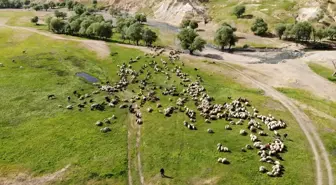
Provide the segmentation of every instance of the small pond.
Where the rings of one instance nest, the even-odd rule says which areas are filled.
[[[83,78],[88,82],[91,83],[96,83],[100,81],[96,78],[84,72],[78,72],[77,74],[76,72],[76,76]]]

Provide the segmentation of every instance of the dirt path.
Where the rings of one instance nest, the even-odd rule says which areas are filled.
[[[141,126],[139,125],[137,125],[136,143],[137,158],[138,162],[138,170],[141,184],[143,185],[145,184],[144,182],[144,178],[142,170],[141,156],[140,149],[141,132]]]
[[[244,73],[238,69],[229,64],[224,64],[226,65],[239,73],[243,77],[248,79],[260,88],[266,92],[266,94],[272,97],[282,103],[292,114],[295,118],[299,124],[302,130],[306,136],[313,152],[315,160],[316,165],[317,183],[319,185],[323,185],[323,171],[321,163],[322,160],[326,163],[324,164],[328,174],[327,173],[328,184],[333,185],[334,183],[333,179],[332,168],[329,159],[328,154],[324,146],[322,141],[319,136],[316,129],[311,121],[306,114],[301,111],[290,99],[273,88],[263,83],[252,78]]]
[[[16,177],[12,179],[8,178],[0,178],[0,184],[3,185],[43,185],[48,184],[54,181],[59,180],[70,166],[70,164],[60,170],[55,172],[55,173],[50,174],[39,177],[32,177],[25,174],[20,174],[16,176]]]
[[[131,170],[131,163],[132,159],[131,152],[132,148],[131,143],[131,135],[132,135],[129,127],[128,129],[128,143],[127,141],[128,147],[128,185],[132,185],[133,183],[132,175]],[[131,127],[131,125],[128,126]],[[130,124],[132,124],[131,122]]]
[[[299,124],[307,139],[310,145],[315,159],[316,167],[316,177],[317,185],[323,185],[323,177],[327,177],[329,185],[334,185],[334,182],[332,172],[332,168],[328,156],[328,154],[318,134],[316,129],[311,121],[306,114],[299,109],[290,99],[276,90],[272,87],[252,77],[239,69],[228,63],[222,62],[223,65],[225,65],[235,71],[243,77],[260,88],[265,91],[266,94],[272,97],[282,103],[292,114],[295,118]],[[144,179],[142,171],[141,156],[139,149],[140,144],[141,128],[142,127],[138,126],[136,143],[138,164],[139,173],[141,184],[144,184]],[[83,42],[83,40],[75,39],[70,39],[62,37],[52,34],[43,32],[33,29],[29,28],[15,27],[10,27],[16,29],[21,29],[38,33],[46,36],[64,40],[70,40]],[[131,46],[126,46],[144,50],[150,50],[143,47]],[[323,170],[322,161],[324,161],[324,166],[327,171],[327,176],[325,175]],[[203,58],[194,56],[196,60],[197,59]],[[91,41],[94,42],[101,42],[99,41]],[[237,55],[233,57],[238,57]],[[246,60],[247,58],[242,59]]]
[[[142,170],[141,154],[140,150],[141,132],[141,125],[139,125],[136,123],[133,115],[130,115],[130,121],[128,129],[128,184],[131,185],[133,184],[132,170],[137,170],[138,172],[139,178],[141,185],[144,185],[144,178]],[[137,158],[133,158],[132,155],[132,149],[134,149],[135,147],[136,157]],[[132,168],[132,162],[135,162],[136,164],[136,169]],[[135,140],[135,146],[133,146],[132,141],[134,138]]]
[[[302,109],[308,110],[310,111],[317,116],[328,119],[336,123],[336,118],[335,118],[332,116],[326,113],[316,109],[315,108],[303,103],[296,100],[291,99],[293,100],[292,101]]]

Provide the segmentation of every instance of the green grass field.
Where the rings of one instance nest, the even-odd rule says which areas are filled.
[[[334,77],[331,75],[335,72],[333,70],[318,64],[310,62],[308,65],[315,73],[323,77],[324,78],[325,78],[332,82],[336,83],[336,77]]]
[[[78,43],[54,40],[39,35],[0,28],[0,61],[6,66],[0,69],[0,100],[2,104],[0,111],[1,116],[0,123],[0,176],[5,177],[14,173],[23,172],[37,176],[52,173],[71,164],[63,179],[54,184],[127,184],[127,131],[130,118],[126,110],[109,108],[102,112],[85,109],[81,112],[76,108],[71,111],[57,107],[60,105],[67,106],[66,97],[76,90],[83,94],[93,92],[96,88],[75,75],[76,72],[86,72],[103,81],[109,80],[115,83],[118,79],[116,73],[117,65],[144,54],[137,50],[124,48],[113,44],[110,45],[112,51],[119,54],[103,59],[97,59],[96,54],[78,46]],[[282,154],[285,173],[283,177],[273,178],[258,172],[259,165],[264,165],[270,170],[271,165],[260,163],[256,149],[243,154],[240,149],[251,142],[248,136],[239,136],[239,129],[246,129],[246,125],[233,127],[233,131],[227,131],[223,128],[228,122],[221,120],[207,124],[198,115],[196,124],[198,131],[191,131],[182,126],[186,116],[182,114],[174,114],[167,119],[155,109],[152,114],[145,111],[150,106],[155,107],[155,104],[147,103],[142,109],[144,123],[141,129],[141,157],[146,184],[193,184],[210,179],[215,179],[212,184],[315,184],[314,165],[307,141],[293,117],[277,102],[262,95],[259,90],[244,87],[228,76],[213,75],[212,71],[200,70],[196,71],[190,67],[184,67],[183,71],[189,73],[192,80],[198,75],[202,76],[208,93],[219,102],[227,102],[227,96],[248,98],[255,107],[263,114],[271,114],[286,121],[289,127],[279,133],[287,132],[293,141],[286,142],[288,152]],[[94,123],[114,114],[119,118],[110,125],[112,132],[105,134],[100,133]],[[178,79],[175,75],[165,84],[165,76],[158,73],[152,81],[165,87],[174,83],[181,90]],[[218,153],[215,146],[220,142],[231,149],[232,153]],[[168,96],[159,95],[162,106],[175,105],[176,96],[171,103]],[[128,97],[131,90],[139,92],[138,86],[132,83],[126,93],[119,94],[123,98]],[[132,173],[134,184],[139,184],[135,162],[132,161]],[[166,168],[166,174],[174,179],[163,179],[157,176],[161,167]],[[217,157],[226,157],[231,161],[230,165],[217,164]],[[137,70],[150,59],[143,58],[132,66]],[[134,138],[129,142],[132,146],[131,155],[135,157]],[[57,100],[47,100],[47,94],[56,94]],[[210,127],[216,132],[210,135],[205,131]],[[101,101],[104,94],[94,96],[97,101]],[[195,110],[195,106],[190,101],[187,106]],[[273,140],[270,136],[263,138],[265,142]],[[16,35],[26,35],[18,40]],[[74,104],[79,102],[73,98]],[[156,58],[160,65],[160,58]]]
[[[323,141],[328,152],[329,152],[330,160],[332,163],[335,176],[336,174],[336,142],[335,144],[336,139],[335,135],[336,129],[336,125],[334,120],[331,120],[319,115],[308,109],[304,111],[314,123]],[[336,117],[336,102],[325,100],[317,97],[306,91],[301,90],[297,89],[282,88],[278,88],[279,91],[283,93],[289,97],[299,101],[300,102],[310,106],[315,109],[323,112],[333,117]]]

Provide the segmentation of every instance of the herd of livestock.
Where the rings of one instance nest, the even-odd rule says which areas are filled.
[[[228,96],[229,103],[215,103],[215,98],[209,95],[206,89],[202,84],[203,80],[199,74],[194,80],[191,75],[183,71],[183,67],[179,66],[177,62],[180,53],[177,51],[170,51],[168,61],[162,59],[157,62],[154,58],[159,56],[165,51],[163,49],[153,48],[153,54],[145,54],[146,62],[140,64],[141,57],[131,58],[128,63],[124,63],[118,66],[117,76],[118,74],[119,80],[113,83],[107,82],[103,84],[94,84],[98,89],[92,93],[81,95],[75,91],[73,93],[80,102],[77,106],[80,111],[88,106],[92,111],[99,110],[104,110],[108,107],[114,108],[127,109],[134,117],[135,122],[140,125],[144,124],[141,111],[146,111],[146,115],[156,111],[166,117],[181,113],[185,114],[187,119],[182,123],[188,130],[197,130],[196,123],[198,118],[204,121],[204,123],[208,124],[217,120],[225,120],[226,125],[222,128],[229,131],[236,125],[246,125],[246,129],[241,129],[237,135],[250,136],[251,143],[241,148],[241,152],[256,149],[262,163],[269,163],[273,165],[271,170],[262,165],[259,167],[259,171],[273,177],[283,176],[284,168],[280,163],[281,158],[280,154],[286,150],[284,142],[284,138],[287,134],[283,137],[276,131],[286,127],[286,122],[271,115],[262,115],[256,108],[252,106],[249,100],[245,98],[241,98],[233,99]],[[95,125],[101,128],[100,131],[105,133],[112,131],[108,126],[113,120],[117,119],[115,115],[96,122]],[[263,143],[261,138],[269,136],[263,127],[267,128],[270,132],[273,139],[272,143]],[[106,94],[103,102],[98,103],[93,100],[93,97],[100,93]],[[218,142],[217,147],[218,152],[231,152],[229,148]],[[156,75],[162,75],[166,79],[160,84],[156,84],[154,81]],[[170,106],[161,105],[160,100],[164,96],[169,97]],[[229,158],[218,158],[218,163],[230,164]],[[138,91],[127,89],[131,85],[136,85]],[[187,102],[192,102],[196,108],[187,107]],[[126,98],[121,98],[125,92],[132,95]],[[75,109],[74,105],[70,104],[65,107],[68,109]],[[135,63],[141,66],[137,71],[133,65]],[[216,133],[210,128],[206,130],[210,134]],[[157,105],[152,107],[148,106],[144,108],[147,102],[151,102],[150,105]],[[72,97],[68,96],[68,103]],[[181,85],[181,89],[176,87]],[[175,76],[174,80],[171,76]],[[175,98],[176,102],[172,102]]]

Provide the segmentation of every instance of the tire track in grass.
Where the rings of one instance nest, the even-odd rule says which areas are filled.
[[[227,63],[223,63],[223,64],[239,73],[242,77],[246,78],[254,84],[263,90],[270,96],[282,103],[291,113],[294,116],[305,135],[310,145],[315,158],[316,174],[316,181],[317,185],[323,185],[323,176],[324,176],[322,168],[321,161],[324,161],[327,172],[328,182],[329,185],[334,185],[333,175],[332,172],[332,168],[329,159],[328,154],[320,137],[319,136],[315,127],[307,115],[300,110],[290,99],[276,90],[274,88],[254,79],[244,73],[238,69]]]

